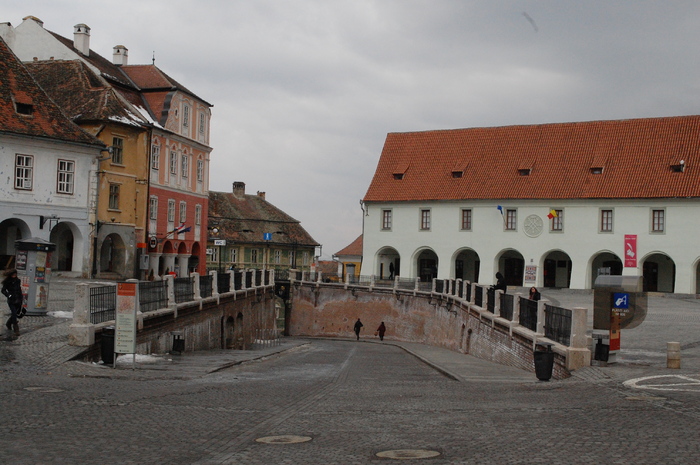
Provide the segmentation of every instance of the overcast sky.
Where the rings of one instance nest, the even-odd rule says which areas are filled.
[[[94,0],[25,0],[2,5],[0,20],[17,26],[27,14],[41,18],[45,28],[72,39],[74,24],[84,23],[91,27],[91,49],[111,60],[113,46],[120,44],[129,48],[129,64],[150,63],[155,51],[155,64],[212,105],[210,190],[231,191],[233,181],[245,181],[248,194],[265,190],[267,200],[298,220],[323,247],[323,255],[328,258],[362,234],[362,216],[359,202],[368,188],[387,133],[471,127],[697,114],[700,103],[700,1],[617,1],[319,0],[124,0],[100,3]]]

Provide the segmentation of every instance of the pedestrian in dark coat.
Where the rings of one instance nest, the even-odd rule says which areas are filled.
[[[11,314],[6,323],[8,331],[14,330],[14,335],[19,336],[18,317],[22,308],[23,298],[21,284],[21,280],[18,278],[16,269],[10,269],[5,274],[5,278],[2,283],[2,288],[0,292],[7,298],[7,302],[10,309]]]
[[[538,301],[541,299],[541,295],[539,291],[535,288],[537,287],[531,287],[529,296],[529,300]]]
[[[496,277],[497,281],[494,287],[494,289],[499,290],[499,289],[503,291],[505,293],[507,290],[507,285],[504,277],[501,272],[496,272]]]
[[[359,336],[361,329],[363,326],[362,321],[361,323],[360,318],[358,318],[354,326],[354,331],[358,340],[359,340]]]
[[[383,321],[379,326],[376,331],[381,341],[383,341],[383,338],[386,331],[386,327]]]

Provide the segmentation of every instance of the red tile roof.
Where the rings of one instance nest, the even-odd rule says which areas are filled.
[[[374,177],[363,201],[413,201],[479,199],[559,199],[700,197],[700,116],[680,116],[676,117],[480,128],[388,134]],[[679,166],[681,160],[685,161],[684,172],[675,172],[671,165]],[[594,174],[594,168],[602,168],[601,174]],[[462,167],[461,178],[456,172]]]
[[[127,65],[120,67],[123,72],[144,92],[156,92],[166,90],[179,90],[196,98],[207,105],[212,106],[174,79],[154,65]]]
[[[350,244],[335,254],[335,256],[362,256],[363,239],[363,235],[361,235],[357,238]]]
[[[43,137],[104,147],[104,144],[74,124],[46,94],[32,77],[27,69],[11,51],[4,41],[0,38],[0,132],[38,137]],[[31,105],[30,111],[31,115],[22,114],[18,112],[15,103]]]

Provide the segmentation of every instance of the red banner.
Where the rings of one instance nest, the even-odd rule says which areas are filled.
[[[624,257],[625,255],[624,264],[625,267],[637,267],[637,235],[624,235]]]

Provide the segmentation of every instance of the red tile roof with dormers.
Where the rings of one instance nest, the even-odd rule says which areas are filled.
[[[700,115],[673,117],[460,129],[388,134],[374,177],[364,198],[368,202],[480,199],[610,199],[700,197]],[[685,163],[683,172],[677,172],[682,159]]]
[[[32,77],[26,68],[12,52],[2,39],[0,39],[0,132],[4,133],[60,140],[103,147],[104,144],[74,124],[46,94]],[[26,109],[30,114],[23,114],[17,111],[16,103],[32,106]]]

